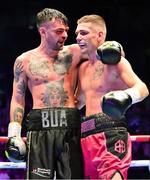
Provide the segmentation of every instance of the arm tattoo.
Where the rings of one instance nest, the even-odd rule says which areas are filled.
[[[25,94],[26,88],[24,81],[22,83],[21,81],[19,85],[18,83],[18,88],[17,93],[23,96]]]
[[[23,114],[24,112],[22,108],[18,107],[14,110],[13,117],[15,122],[21,123],[23,119]]]
[[[19,77],[20,75],[23,71],[23,66],[21,61],[18,61],[16,64],[14,72],[14,78],[17,83],[19,81]]]
[[[65,80],[59,80],[61,81],[53,82],[52,82],[47,85],[45,93],[42,94],[42,96],[43,96],[41,100],[42,100],[44,104],[48,107],[63,107],[67,101],[68,99],[68,98],[66,90],[65,92],[63,87],[64,81]]]

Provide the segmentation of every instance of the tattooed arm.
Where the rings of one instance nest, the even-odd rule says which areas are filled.
[[[27,78],[24,71],[23,60],[18,58],[17,58],[14,65],[14,73],[13,90],[12,97],[10,107],[10,121],[13,122],[18,122],[20,125],[22,122],[24,113],[25,99],[25,92],[27,84]]]
[[[5,154],[8,159],[13,162],[20,162],[25,161],[26,155],[26,145],[25,143],[21,137],[21,131],[22,127],[21,124],[23,119],[25,99],[25,89],[27,82],[25,74],[23,65],[23,61],[21,59],[17,58],[14,65],[14,74],[13,91],[10,108],[10,122],[8,126],[8,140],[6,143]]]

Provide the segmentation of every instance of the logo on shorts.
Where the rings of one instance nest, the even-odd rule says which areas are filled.
[[[65,127],[69,126],[67,124],[66,111],[64,110],[56,110],[58,109],[53,110],[49,109],[51,110],[43,110],[41,111],[42,125],[43,128],[54,127]]]
[[[36,168],[32,170],[32,173],[37,175],[41,177],[49,178],[51,173],[51,170],[50,169],[40,168]]]
[[[115,151],[119,153],[124,153],[126,149],[125,144],[123,140],[118,140],[115,144]]]
[[[96,129],[95,124],[95,119],[91,119],[87,121],[81,123],[81,133],[82,133],[92,130]]]

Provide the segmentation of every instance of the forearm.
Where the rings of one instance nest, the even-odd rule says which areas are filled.
[[[14,90],[13,93],[10,106],[10,121],[8,127],[8,137],[21,137],[21,135],[22,123],[24,114],[25,100],[25,96],[23,94],[21,95]]]
[[[22,123],[24,114],[24,102],[23,104],[19,103],[15,102],[17,101],[12,100],[11,102],[10,109],[10,122],[18,122],[20,125]]]
[[[121,119],[122,117],[126,112],[129,107],[133,104],[137,103],[141,101],[147,97],[149,93],[147,88],[145,84],[145,83],[142,82],[140,81],[134,85],[133,86],[129,88],[124,90],[112,91],[104,95],[102,99],[102,109],[104,113],[114,118]]]
[[[141,99],[142,99],[146,98],[149,94],[149,91],[145,83],[143,82],[141,82],[141,84],[137,86],[137,89],[139,89],[141,97]]]
[[[125,90],[132,98],[133,96],[132,100],[133,98],[133,103],[131,104],[137,103],[135,102],[139,102],[141,101],[149,95],[149,92],[147,87],[145,83],[136,75],[131,66],[128,60],[123,57],[122,56],[120,64],[119,62],[117,66],[117,67],[119,71],[120,75],[120,76],[123,81],[127,86],[128,88]]]
[[[126,90],[125,90],[132,98],[132,104],[139,102],[146,98],[149,94],[148,88],[147,87],[145,83],[141,82],[142,83],[137,84],[134,86]]]
[[[21,136],[21,125],[23,120],[24,112],[24,103],[19,103],[12,97],[10,108],[10,122],[8,126],[8,137],[19,136]]]

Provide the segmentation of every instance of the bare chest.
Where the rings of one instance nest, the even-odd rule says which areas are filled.
[[[27,66],[26,68],[28,79],[28,80],[34,84],[40,84],[46,82],[56,81],[61,79],[62,78],[68,77],[70,73],[71,61],[70,62],[64,61],[54,61],[46,59],[41,59],[35,60],[37,59],[33,59],[29,61]]]
[[[117,88],[118,85],[119,87],[120,81],[118,72],[114,69],[108,68],[108,66],[103,64],[99,64],[95,66],[88,66],[83,70],[80,79],[81,77],[81,83],[82,89],[86,91],[91,90],[102,92],[104,91],[108,91],[109,89],[113,89]]]

